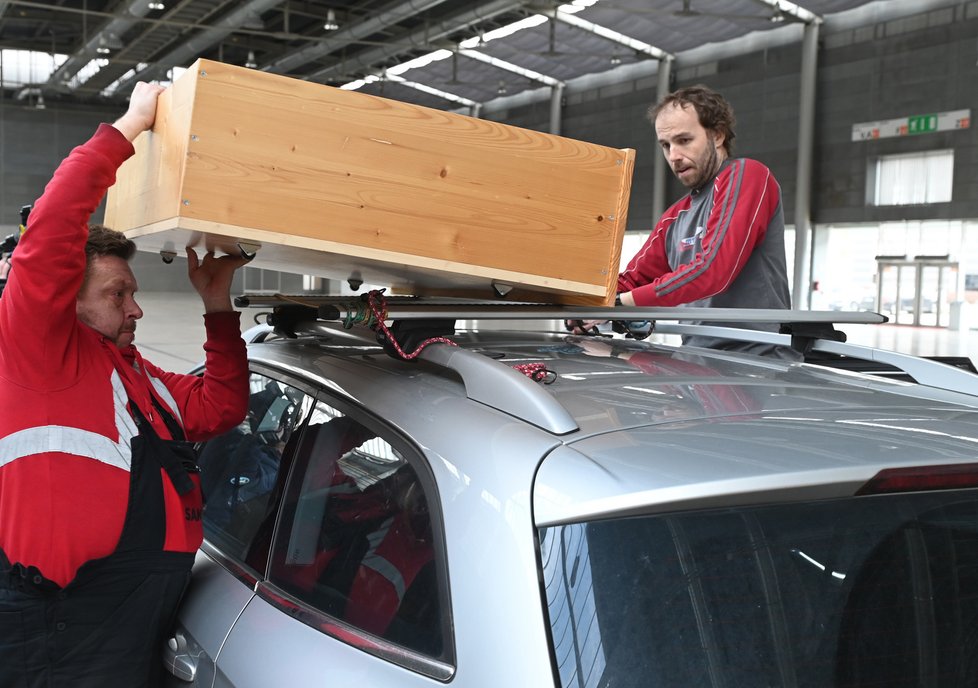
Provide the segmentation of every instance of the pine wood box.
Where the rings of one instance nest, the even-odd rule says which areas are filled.
[[[612,148],[201,59],[161,95],[154,129],[136,139],[137,154],[123,165],[107,198],[105,225],[127,232],[141,250],[182,255],[185,245],[222,252],[257,251],[254,266],[391,287],[393,293],[449,295],[594,305],[613,302],[634,160],[634,150]]]

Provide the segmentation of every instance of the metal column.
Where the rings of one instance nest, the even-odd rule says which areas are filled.
[[[815,99],[818,50],[819,19],[805,25],[803,38],[800,89],[798,155],[796,180],[795,214],[794,276],[792,294],[792,304],[794,309],[806,309],[810,301],[810,218]]]
[[[561,135],[562,105],[564,86],[563,82],[551,86],[550,129],[550,133],[556,135]]]
[[[652,211],[651,226],[654,227],[666,209],[665,198],[667,171],[665,157],[660,153],[654,156],[652,188]],[[670,56],[659,59],[656,101],[661,101],[670,91],[670,84],[673,58]],[[653,127],[653,139],[657,138]]]

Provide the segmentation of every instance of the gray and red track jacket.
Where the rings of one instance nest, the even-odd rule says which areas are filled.
[[[751,159],[726,160],[717,175],[702,187],[689,193],[665,212],[645,243],[618,278],[618,291],[631,293],[638,306],[689,306],[747,308],[789,308],[790,304],[785,262],[784,223],[780,187],[768,167]]]
[[[754,159],[726,159],[715,177],[700,188],[692,191],[665,212],[643,246],[618,276],[618,292],[631,292],[637,306],[693,306],[697,307],[787,309],[791,304],[787,278],[784,238],[784,221],[780,187],[769,169]],[[783,347],[694,336],[684,338],[684,344],[775,355],[793,361],[800,357]],[[740,327],[777,332],[779,325],[771,323],[741,323]]]
[[[162,439],[173,437],[153,404],[163,405],[181,426],[188,441],[204,440],[236,426],[247,412],[248,368],[237,312],[206,314],[206,372],[202,377],[167,373],[142,359],[135,347],[122,350],[76,318],[75,303],[84,275],[88,220],[115,179],[116,170],[135,150],[118,130],[104,123],[89,141],[75,149],[59,167],[32,212],[30,227],[17,247],[12,273],[0,302],[0,548],[12,565],[35,566],[46,579],[65,587],[83,563],[112,554],[120,537],[130,492],[131,441],[138,431],[126,403],[135,403]],[[194,552],[202,541],[200,488],[181,496],[164,473],[165,530],[163,551]]]

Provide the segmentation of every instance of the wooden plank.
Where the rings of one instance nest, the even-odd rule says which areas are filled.
[[[184,172],[195,91],[196,73],[188,73],[161,94],[154,129],[139,136],[134,143],[136,154],[119,169],[116,183],[109,191],[106,202],[105,220],[107,225],[120,231],[178,217],[180,213],[181,192],[184,182]]]
[[[157,250],[167,242],[197,238],[215,245],[245,241],[262,244],[256,264],[340,279],[347,279],[353,270],[377,274],[414,293],[432,293],[471,288],[485,292],[493,279],[556,297],[602,303],[613,300],[635,151],[611,148],[201,59],[163,95],[154,133],[137,140],[138,155],[122,168],[107,207],[106,224],[131,233],[143,250]],[[271,250],[277,244],[293,250]],[[165,238],[151,235],[171,230]]]

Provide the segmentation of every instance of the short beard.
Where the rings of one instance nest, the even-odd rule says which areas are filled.
[[[723,160],[719,155],[715,144],[711,144],[711,151],[708,159],[703,168],[702,173],[693,183],[688,185],[688,188],[695,191],[700,189],[711,179],[716,175],[719,170]]]

